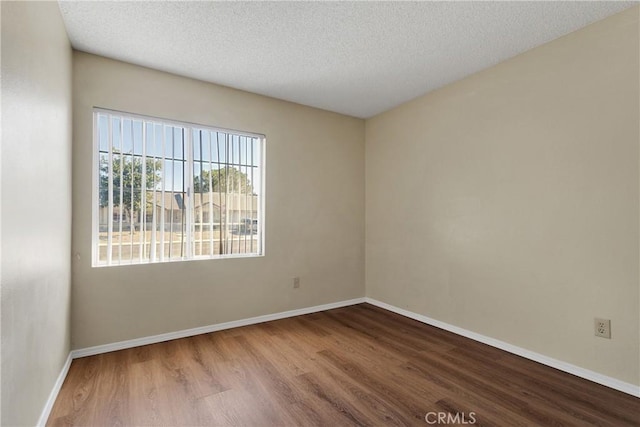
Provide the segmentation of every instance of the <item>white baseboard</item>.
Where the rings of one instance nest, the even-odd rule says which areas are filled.
[[[479,334],[453,325],[424,316],[368,297],[366,297],[365,302],[415,320],[471,339],[500,349],[571,374],[634,396],[640,398],[640,386],[625,382],[587,369],[537,353],[502,341]]]
[[[563,371],[640,398],[640,387],[608,376],[604,375],[498,340],[403,309],[368,297],[348,300],[271,314],[162,334],[80,349],[71,351],[60,373],[44,407],[37,425],[41,427],[45,425],[60,390],[69,370],[72,359],[94,355],[191,336],[260,323],[292,317],[358,304],[365,302],[412,319],[422,322],[497,348]]]
[[[358,298],[349,300],[298,309],[244,319],[178,331],[107,344],[75,350],[71,352],[72,359],[83,357],[151,344],[208,333],[218,331],[276,320],[333,309],[357,304],[365,302],[365,298]]]
[[[59,392],[63,384],[69,370],[71,363],[72,357],[70,352],[60,372],[52,390],[50,393],[48,398],[42,411],[39,419],[37,423],[37,427],[44,427],[48,419]]]
[[[70,352],[42,411],[37,424],[38,427],[45,426],[63,383],[68,373],[72,359],[94,355],[145,345],[212,332],[244,326],[308,314],[357,304],[365,302],[365,297],[337,302],[287,311],[217,324],[140,338],[75,350]]]

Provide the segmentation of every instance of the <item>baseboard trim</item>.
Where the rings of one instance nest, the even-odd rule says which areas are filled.
[[[58,377],[41,413],[37,426],[44,427],[50,415],[51,411],[70,368],[71,363],[73,359],[156,343],[207,333],[244,326],[292,317],[363,303],[365,302],[365,297],[292,310],[233,321],[178,331],[108,344],[70,351]]]
[[[385,303],[369,297],[362,297],[349,300],[292,310],[233,321],[140,338],[74,350],[70,352],[65,362],[43,409],[37,425],[45,426],[59,392],[66,377],[73,359],[177,339],[207,333],[313,313],[363,303],[367,303],[438,328],[466,337],[568,373],[628,394],[640,398],[640,387],[560,360],[556,359],[483,335]]]
[[[80,349],[70,351],[73,359],[105,353],[125,349],[146,345],[213,332],[266,322],[318,312],[362,303],[366,301],[364,297],[315,306],[281,312],[228,322],[199,327],[162,334],[144,337]]]
[[[548,366],[611,388],[631,395],[636,397],[640,397],[640,387],[578,366],[556,359],[483,335],[403,309],[366,296],[365,302],[384,309],[418,321],[471,339],[500,349]]]
[[[37,424],[38,427],[43,427],[45,426],[57,397],[67,375],[71,364],[72,357],[70,352],[65,362],[48,397]]]

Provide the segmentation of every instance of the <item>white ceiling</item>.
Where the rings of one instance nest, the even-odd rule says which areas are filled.
[[[367,118],[435,89],[632,6],[633,2],[325,2],[101,2],[59,1],[60,8],[73,48],[156,69],[362,118]]]

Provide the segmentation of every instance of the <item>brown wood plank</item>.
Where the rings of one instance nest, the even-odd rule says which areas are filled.
[[[47,422],[52,426],[154,425],[231,426],[265,426],[428,425],[424,418],[427,412],[450,414],[453,420],[469,422],[471,412],[477,426],[590,426],[640,426],[640,399],[631,396],[367,304],[354,306],[130,349],[74,360]]]

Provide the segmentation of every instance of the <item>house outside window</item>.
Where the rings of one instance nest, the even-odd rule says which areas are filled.
[[[264,135],[234,131],[95,108],[94,116],[93,266],[105,266],[233,257],[259,256],[264,253]]]

